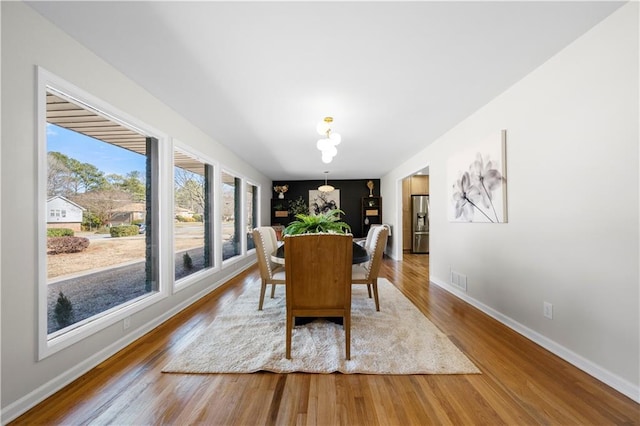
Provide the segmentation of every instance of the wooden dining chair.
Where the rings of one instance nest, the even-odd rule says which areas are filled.
[[[370,259],[373,257],[373,253],[374,249],[373,244],[378,233],[380,227],[384,227],[390,232],[389,225],[385,224],[372,224],[370,227],[364,240],[358,242],[370,255]],[[371,285],[367,285],[367,290],[369,298],[373,297],[372,296],[372,290]],[[359,264],[368,270],[370,260],[368,260],[367,261]]]
[[[388,231],[388,237],[390,234],[390,228],[388,224],[372,224],[367,233],[366,237],[362,240],[357,243],[364,248],[369,252],[373,252],[373,246],[374,238],[379,230],[380,227],[385,227]]]
[[[349,234],[305,234],[285,236],[284,240],[286,279],[286,358],[291,360],[291,342],[295,317],[342,317],[345,334],[345,347],[346,359],[350,359],[351,294],[351,269],[353,252],[352,245],[353,237]]]
[[[375,225],[371,225],[368,231],[365,239],[360,242],[360,243],[366,250],[370,250],[371,246],[371,243],[373,239],[373,236],[376,232],[376,228],[379,227]]]
[[[266,289],[268,284],[272,284],[271,294],[271,298],[274,298],[275,286],[278,284],[286,284],[285,269],[281,266],[271,261],[271,255],[277,248],[277,240],[275,230],[271,227],[256,227],[252,232],[261,278],[261,287],[259,305],[258,309],[262,311]]]
[[[369,296],[370,298],[372,289],[376,308],[376,312],[380,310],[379,305],[379,301],[377,281],[382,260],[388,237],[388,228],[381,226],[375,228],[371,241],[370,256],[370,261],[366,264],[352,265],[352,284],[366,284]]]

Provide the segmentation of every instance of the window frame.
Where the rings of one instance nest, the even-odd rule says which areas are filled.
[[[243,180],[245,188],[244,193],[247,197],[249,187],[252,186],[255,188],[255,192],[253,195],[253,221],[252,228],[255,228],[261,226],[260,216],[261,210],[260,196],[261,194],[260,190],[260,186],[247,179]],[[245,237],[245,251],[247,255],[254,254],[256,249],[254,244],[254,248],[250,249],[246,246],[248,243]],[[243,223],[243,229],[247,228],[248,223]],[[247,217],[247,212],[243,215],[245,222]],[[247,202],[245,199],[245,207],[247,206]]]
[[[223,269],[227,266],[242,260],[247,256],[246,243],[246,239],[243,235],[239,237],[239,253],[227,259],[223,259],[222,222],[223,214],[222,210],[223,200],[222,198],[223,194],[222,188],[223,182],[222,174],[225,173],[234,177],[238,182],[235,193],[239,195],[239,200],[235,200],[240,209],[240,220],[238,225],[234,224],[234,228],[242,233],[246,226],[245,212],[246,204],[245,200],[246,196],[245,183],[248,180],[241,174],[228,167],[221,165],[217,174],[219,180],[218,185],[219,190],[217,195],[218,205],[218,219],[219,231],[217,241],[219,245],[219,258]],[[234,222],[238,218],[234,218]]]
[[[168,297],[169,292],[167,263],[161,254],[166,251],[167,231],[160,226],[160,219],[167,210],[167,200],[161,196],[166,193],[167,178],[162,171],[168,169],[168,136],[80,88],[37,65],[36,70],[36,94],[37,114],[36,118],[37,152],[38,159],[36,188],[37,198],[37,252],[38,278],[37,283],[38,303],[37,307],[38,337],[38,361],[89,337]],[[47,91],[56,92],[75,103],[83,104],[93,111],[105,117],[146,136],[157,139],[157,173],[154,177],[156,184],[155,192],[159,195],[153,207],[152,228],[154,242],[157,242],[154,255],[157,260],[157,290],[145,296],[108,310],[87,320],[79,321],[77,327],[62,334],[49,338],[47,326],[47,258],[46,251],[47,205],[47,126],[46,115],[47,111],[46,96]]]
[[[216,235],[218,235],[218,228],[219,217],[216,213],[218,203],[216,198],[218,194],[219,176],[219,165],[205,155],[195,150],[174,137],[171,152],[171,180],[172,184],[171,199],[171,206],[172,218],[175,213],[174,209],[175,201],[175,192],[173,183],[175,178],[175,173],[174,152],[177,150],[213,168],[212,181],[209,186],[210,193],[209,196],[210,201],[209,212],[211,224],[210,225],[210,241],[211,249],[214,253],[212,259],[213,264],[208,268],[196,272],[176,281],[175,278],[175,239],[173,221],[172,222],[169,245],[172,252],[170,268],[173,279],[173,293],[176,293],[221,270],[221,263],[218,256],[219,250],[217,246]]]
[[[217,253],[216,258],[219,264],[221,270],[228,268],[252,255],[255,255],[255,249],[247,250],[247,239],[243,237],[240,238],[240,253],[223,261],[222,244],[222,206],[223,202],[222,193],[222,174],[225,173],[232,176],[240,181],[239,185],[240,205],[241,210],[240,227],[241,233],[246,227],[246,185],[251,183],[257,190],[256,201],[257,205],[255,210],[257,217],[254,218],[255,226],[261,226],[262,198],[261,200],[262,185],[255,183],[245,175],[221,163],[217,163],[218,167],[215,174],[217,180],[216,183],[217,192],[214,199],[216,204],[214,209],[216,217],[215,232],[219,237],[215,239]]]

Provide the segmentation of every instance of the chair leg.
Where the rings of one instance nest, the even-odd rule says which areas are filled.
[[[286,321],[286,357],[287,359],[291,359],[291,350],[292,330],[292,324],[293,320],[292,316],[288,313],[287,312]]]
[[[368,297],[371,298],[372,298],[371,284],[370,286],[370,284],[366,284],[368,293]]]
[[[275,283],[272,283],[271,292],[271,298],[273,299],[275,295],[275,291],[276,285]]]
[[[345,315],[343,318],[343,324],[345,332],[345,347],[346,359],[350,361],[350,343],[351,339],[350,332],[351,325],[350,324],[350,315]]]
[[[374,297],[376,309],[376,311],[380,311],[379,303],[378,290],[377,284],[377,280],[374,280],[372,284],[373,288]]]
[[[261,279],[261,289],[260,293],[259,306],[258,310],[262,310],[263,308],[263,303],[266,290],[266,281],[265,279]]]

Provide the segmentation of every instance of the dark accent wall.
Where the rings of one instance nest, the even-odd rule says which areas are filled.
[[[363,237],[361,214],[361,198],[369,196],[369,190],[366,183],[370,180],[374,183],[373,195],[380,196],[380,179],[338,180],[329,179],[328,183],[340,190],[340,209],[345,212],[343,220],[351,226],[354,237]],[[309,190],[316,190],[320,185],[324,184],[324,180],[306,180],[302,181],[273,181],[271,190],[272,192],[272,199],[278,199],[278,194],[273,190],[273,186],[288,185],[289,189],[285,194],[285,201],[294,200],[302,196],[308,206],[309,200]],[[286,225],[279,217],[276,221],[271,211],[271,216],[272,224],[279,224]]]

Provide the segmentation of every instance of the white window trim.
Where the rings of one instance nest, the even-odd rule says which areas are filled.
[[[141,299],[137,299],[96,317],[84,324],[59,336],[49,339],[47,328],[47,277],[46,254],[46,228],[47,220],[46,197],[47,162],[46,111],[46,91],[50,88],[71,95],[73,99],[97,109],[106,117],[140,133],[158,140],[158,156],[159,175],[157,191],[160,195],[157,216],[158,224],[166,223],[165,218],[168,212],[169,197],[162,197],[167,191],[168,178],[166,172],[173,163],[169,159],[173,154],[167,136],[87,92],[40,67],[36,67],[37,125],[38,174],[37,183],[37,203],[38,207],[36,228],[38,232],[37,256],[38,272],[38,361],[77,343],[169,296],[169,272],[167,263],[161,254],[166,252],[169,231],[160,226],[156,226],[158,234],[158,291]]]
[[[260,226],[261,222],[262,204],[261,194],[262,188],[260,184],[253,183],[253,181],[245,175],[223,165],[220,165],[217,173],[215,173],[218,180],[216,188],[221,185],[223,172],[240,179],[241,191],[240,189],[242,214],[240,228],[244,230],[246,227],[246,185],[251,184],[257,188],[257,213],[258,217],[254,218],[255,226]],[[217,251],[217,258],[221,263],[222,269],[240,261],[255,254],[255,248],[247,251],[247,245],[246,238],[241,238],[241,250],[240,254],[231,258],[226,260],[222,260],[222,243],[220,239],[216,237]],[[216,202],[215,207],[217,220],[216,225],[220,228],[216,230],[216,235],[220,235],[222,223],[222,213],[220,209],[222,202],[222,191],[220,190],[215,194]]]
[[[214,251],[213,265],[206,269],[196,272],[176,281],[175,278],[175,253],[174,228],[171,228],[169,244],[172,254],[170,262],[170,268],[173,279],[172,289],[174,294],[184,289],[221,270],[221,263],[218,256],[218,250],[216,243],[219,228],[216,225],[220,218],[216,213],[218,191],[217,182],[219,182],[217,177],[219,168],[219,164],[203,154],[183,143],[179,140],[174,138],[172,140],[173,144],[171,152],[171,156],[172,160],[171,165],[171,212],[174,213],[175,193],[173,189],[175,166],[173,159],[173,154],[175,150],[182,152],[205,164],[213,166],[213,182],[210,182],[214,189],[213,200],[211,200],[214,208],[210,213],[212,224],[214,228],[213,234],[214,238],[211,244]]]
[[[245,185],[245,195],[246,197],[248,187],[252,186],[256,188],[255,200],[257,205],[255,207],[256,214],[253,218],[253,228],[260,226],[261,202],[260,203],[261,190],[260,185],[254,183],[248,179],[244,179]],[[246,254],[249,255],[255,253],[255,247],[252,249],[246,249]],[[243,229],[247,227],[247,225],[245,222]],[[246,218],[246,212],[243,218]],[[245,246],[246,244],[246,238],[245,240]],[[245,206],[246,208],[246,201]]]
[[[236,178],[240,179],[240,200],[241,212],[240,229],[244,229],[244,225],[245,221],[244,216],[244,210],[246,206],[244,204],[245,194],[244,187],[244,183],[246,179],[242,174],[238,173],[227,167],[221,166],[219,171],[216,175],[218,179],[217,185],[220,190],[216,196],[218,210],[217,211],[219,220],[217,222],[219,229],[219,233],[217,235],[221,236],[222,228],[222,213],[221,208],[223,200],[222,199],[222,190],[221,186],[222,182],[222,173],[226,173]],[[219,247],[218,258],[220,261],[223,269],[240,261],[246,257],[246,241],[242,238],[240,238],[241,243],[240,248],[240,253],[237,255],[225,260],[222,260],[222,241],[220,238],[216,238]]]

